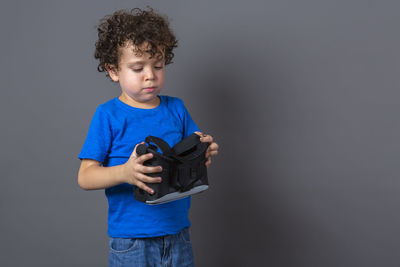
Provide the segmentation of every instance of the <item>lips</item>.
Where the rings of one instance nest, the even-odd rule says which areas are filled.
[[[147,92],[151,92],[155,91],[156,87],[148,87],[143,89],[145,90],[143,91]]]

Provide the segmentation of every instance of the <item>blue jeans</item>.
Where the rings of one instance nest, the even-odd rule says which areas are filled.
[[[114,238],[110,237],[110,246],[109,267],[159,267],[172,267],[174,266],[179,267],[194,266],[192,247],[188,228],[185,228],[177,234],[151,238]]]

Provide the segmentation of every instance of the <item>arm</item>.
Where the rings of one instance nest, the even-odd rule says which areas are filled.
[[[101,166],[101,162],[90,159],[84,159],[82,160],[78,175],[78,183],[81,188],[85,190],[90,190],[103,189],[124,183],[128,183],[136,186],[150,193],[154,193],[152,189],[145,185],[145,183],[157,183],[161,182],[161,177],[151,177],[144,174],[145,173],[150,173],[161,172],[162,170],[161,166],[151,167],[144,166],[143,163],[154,156],[150,153],[137,157],[136,150],[137,144],[134,150],[128,161],[124,164],[110,167],[105,167]]]
[[[78,183],[81,188],[85,190],[90,190],[103,189],[117,185],[123,183],[124,181],[123,177],[127,177],[124,174],[124,169],[123,165],[121,165],[110,167],[102,167],[100,162],[95,160],[87,159],[82,159],[78,175]]]

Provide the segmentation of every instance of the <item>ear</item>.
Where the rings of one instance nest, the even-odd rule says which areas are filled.
[[[119,81],[119,77],[117,69],[114,65],[110,64],[105,63],[107,64],[105,64],[105,69],[106,69],[109,75],[114,82],[118,82]]]

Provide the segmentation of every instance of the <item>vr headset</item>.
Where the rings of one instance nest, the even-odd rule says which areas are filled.
[[[134,198],[144,203],[153,205],[165,203],[186,197],[198,193],[202,192],[208,189],[208,181],[205,153],[209,145],[208,143],[202,143],[199,136],[195,133],[182,140],[171,148],[168,143],[160,138],[152,136],[146,137],[145,142],[148,144],[141,144],[137,147],[136,152],[139,156],[148,153],[153,153],[153,158],[144,162],[144,166],[162,166],[162,173],[150,173],[149,176],[154,177],[162,177],[162,183],[146,183],[146,185],[153,189],[155,193],[151,194],[143,190],[138,187],[134,187]],[[163,153],[159,153],[157,150],[158,147]]]

